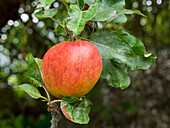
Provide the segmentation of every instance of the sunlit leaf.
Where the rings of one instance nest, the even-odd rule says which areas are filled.
[[[54,17],[57,13],[58,12],[56,8],[52,8],[54,9],[51,9],[43,11],[39,11],[34,14],[36,18],[37,17],[39,19],[50,18]]]
[[[109,21],[109,22],[121,16],[122,19],[123,14],[131,14],[135,13],[141,15],[143,15],[140,11],[136,10],[132,10],[124,9],[123,7],[125,4],[125,0],[101,0],[103,1],[99,0],[85,0],[86,3],[90,6],[94,6],[98,7],[98,10],[95,17],[94,16],[92,20],[97,21]],[[121,19],[116,21],[122,23]],[[125,22],[125,19],[124,20]]]
[[[39,3],[37,4],[37,8],[42,7],[46,7],[52,4],[55,0],[39,0]]]

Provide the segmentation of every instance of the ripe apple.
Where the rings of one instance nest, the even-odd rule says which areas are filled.
[[[44,82],[45,85],[48,91],[53,95],[58,98],[61,98],[65,96],[72,96],[79,97],[84,95],[88,93],[94,86],[98,80],[101,74],[102,68],[102,58],[97,48],[91,43],[87,41],[82,40],[79,40],[75,41],[65,41],[58,44],[49,49],[46,53],[43,58],[42,65],[42,71]]]

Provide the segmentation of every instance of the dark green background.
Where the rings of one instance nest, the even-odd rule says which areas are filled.
[[[143,70],[139,70],[131,72],[131,85],[127,89],[123,90],[109,86],[106,80],[100,79],[98,83],[92,91],[86,97],[94,103],[90,114],[90,121],[88,125],[83,125],[73,124],[62,116],[59,123],[59,128],[79,128],[83,127],[92,128],[169,128],[170,126],[170,67],[170,0],[140,0],[136,1],[132,0],[126,0],[126,9],[138,9],[148,17],[144,17],[137,15],[129,15],[126,23],[120,24],[115,24],[109,23],[108,25],[103,24],[103,30],[114,30],[123,28],[129,30],[134,35],[144,42],[148,52],[155,52],[158,57],[153,66],[149,69],[145,71]],[[36,19],[34,17],[34,22],[31,20],[33,19],[32,14],[35,10],[35,6],[33,0],[0,0],[0,36],[1,34],[0,43],[0,128],[46,128],[50,127],[51,114],[47,112],[47,104],[38,100],[34,100],[25,93],[17,89],[16,86],[25,82],[25,78],[26,62],[24,61],[27,54],[31,52],[36,57],[42,58],[44,54],[51,46],[64,40],[68,40],[68,37],[58,35],[52,31],[57,27],[51,20],[41,20],[37,23],[34,23]],[[59,12],[55,18],[62,21],[67,16],[64,5],[60,1],[56,1],[59,5]],[[28,22],[23,22],[21,18],[23,13],[28,14],[29,18]],[[45,95],[44,91],[40,89],[40,92]]]

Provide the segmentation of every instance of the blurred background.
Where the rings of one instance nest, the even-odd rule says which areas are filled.
[[[124,28],[130,31],[134,35],[144,42],[145,45],[148,52],[155,52],[158,57],[157,59],[151,68],[147,70],[139,70],[131,72],[131,84],[127,89],[123,90],[116,88],[110,87],[105,80],[100,79],[95,87],[86,97],[94,103],[90,114],[90,121],[88,125],[82,125],[74,124],[66,119],[62,115],[59,124],[59,128],[170,128],[170,0],[126,0],[126,9],[138,9],[148,17],[144,17],[136,15],[127,15],[127,22],[122,24],[112,24],[104,25],[103,23],[99,23],[99,28],[103,30],[111,30]],[[39,20],[32,14],[37,11],[35,8],[37,4],[37,1],[29,0],[1,0],[0,3],[0,128],[49,128],[50,126],[51,115],[47,111],[47,107],[46,103],[31,98],[24,92],[17,89],[17,86],[25,82],[25,72],[27,64],[25,60],[27,53],[31,53],[36,57],[42,58],[45,52],[52,46],[69,38],[57,34],[52,31],[56,28],[57,24],[48,19],[44,20]],[[59,21],[63,21],[67,16],[64,5],[58,0],[51,5],[54,7],[59,9],[58,13],[55,18]],[[40,89],[40,92],[45,95],[44,91]]]

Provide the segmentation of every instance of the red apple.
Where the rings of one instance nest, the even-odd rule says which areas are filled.
[[[79,97],[84,95],[88,93],[94,86],[98,80],[101,74],[102,68],[102,58],[97,48],[91,43],[87,41],[82,40],[79,40],[75,41],[65,41],[54,46],[47,51],[43,58],[42,65],[42,72],[45,85],[48,91],[53,95],[58,98],[61,98],[65,96],[72,96]]]

